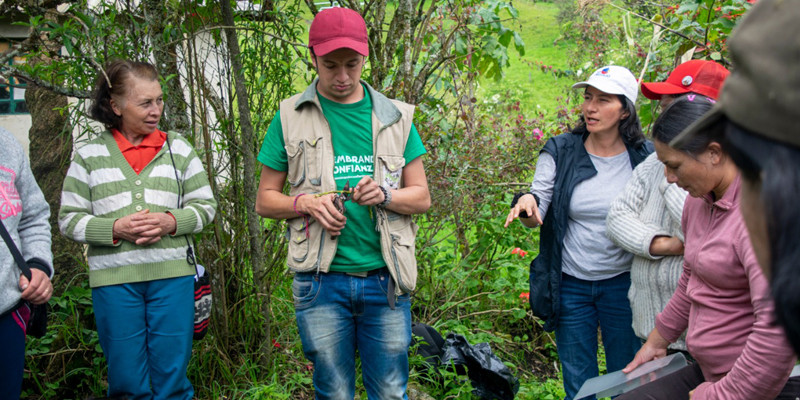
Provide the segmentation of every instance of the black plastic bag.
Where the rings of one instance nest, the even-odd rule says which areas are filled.
[[[415,353],[424,357],[427,369],[435,371],[441,364],[441,359],[443,355],[444,338],[432,327],[423,323],[414,322],[412,325],[412,333],[414,336],[412,340],[412,345],[419,343]],[[422,340],[417,341],[417,336]]]
[[[446,366],[453,365],[457,371],[463,371],[463,367],[467,367],[467,373],[474,389],[473,394],[487,400],[513,400],[519,389],[519,381],[498,357],[494,355],[488,343],[479,343],[473,346],[469,344],[465,337],[450,332],[445,340],[442,364]]]

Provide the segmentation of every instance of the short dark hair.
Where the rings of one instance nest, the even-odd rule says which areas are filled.
[[[144,62],[125,60],[114,60],[108,64],[105,70],[105,74],[98,74],[93,97],[93,102],[90,108],[90,117],[104,124],[107,129],[115,128],[119,128],[121,120],[114,112],[111,106],[110,102],[112,98],[123,98],[128,92],[128,84],[130,76],[134,76],[138,78],[153,80],[158,80],[158,73],[154,65]]]
[[[616,95],[620,102],[623,110],[630,115],[621,121],[618,128],[622,139],[625,144],[632,147],[638,147],[646,141],[634,102],[629,101],[624,95]],[[584,116],[581,115],[575,130],[586,130],[586,124]]]
[[[702,95],[689,94],[678,97],[659,115],[654,124],[652,133],[653,139],[664,144],[668,144],[693,123],[697,121],[713,107],[714,101]],[[686,143],[676,148],[693,156],[697,156],[705,150],[712,141],[721,142],[721,135],[717,131],[712,129],[696,135]]]
[[[775,305],[775,312],[778,323],[784,327],[789,341],[796,353],[800,354],[800,274],[800,209],[797,205],[797,199],[800,194],[800,149],[771,140],[750,131],[728,120],[725,127],[726,142],[723,147],[740,170],[742,178],[760,188],[760,198],[763,205],[771,256],[771,290]],[[753,210],[742,210],[747,213]]]

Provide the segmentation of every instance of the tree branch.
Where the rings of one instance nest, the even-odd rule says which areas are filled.
[[[635,16],[648,22],[655,25],[659,26],[669,32],[676,35],[681,37],[701,47],[705,48],[707,46],[705,44],[693,39],[688,36],[684,34],[674,30],[664,25],[654,21],[653,20],[629,10],[611,3],[607,3],[610,5],[623,11],[628,12]],[[730,66],[732,64],[722,56],[722,60],[726,65]]]
[[[92,95],[90,91],[82,90],[78,89],[61,87],[37,77],[33,76],[28,73],[8,65],[0,65],[0,73],[4,75],[13,76],[23,79],[42,88],[46,89],[61,95],[83,99],[91,99]]]
[[[240,30],[253,31],[273,38],[279,40],[296,47],[309,48],[306,44],[291,41],[263,30],[249,27],[230,26],[224,25],[219,25],[198,30],[192,33],[190,37],[179,39],[177,39],[167,43],[167,45],[173,45],[187,40],[191,37],[194,37],[202,33],[220,30]]]
[[[109,78],[104,69],[97,61],[95,52],[88,46],[88,57],[86,57],[89,61],[99,72],[103,74],[108,84],[109,89],[112,88],[112,85]],[[78,22],[84,29],[87,34],[89,34],[90,30],[88,26],[79,18],[71,13],[63,13],[56,11],[48,10],[48,13],[54,14],[58,16],[65,16],[70,18]],[[81,48],[79,43],[75,48],[79,50],[80,52],[85,54]],[[70,40],[68,37],[63,40]]]

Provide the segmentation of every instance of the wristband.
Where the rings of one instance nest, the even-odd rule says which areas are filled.
[[[384,208],[390,204],[392,196],[391,195],[391,191],[386,189],[382,186],[378,186],[379,190],[380,189],[384,195],[384,199],[381,203],[377,204],[377,207]]]
[[[302,193],[296,196],[295,197],[293,203],[293,208],[296,214],[297,214],[304,217],[308,216],[308,214],[304,214],[298,211],[297,208],[297,204],[298,200],[300,197],[305,195],[305,193]]]
[[[300,195],[295,196],[293,203],[293,208],[296,214],[297,214],[303,218],[304,222],[304,228],[307,240],[310,236],[309,229],[309,214],[305,214],[301,213],[297,210],[297,202],[300,197],[305,195],[305,193],[298,194]]]

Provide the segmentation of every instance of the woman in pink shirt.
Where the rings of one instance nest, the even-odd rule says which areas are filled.
[[[659,160],[664,163],[667,180],[678,185],[690,194],[685,204],[682,220],[685,238],[685,255],[683,271],[678,288],[664,310],[656,319],[656,327],[634,359],[623,371],[627,373],[643,363],[666,355],[667,346],[688,329],[686,340],[688,351],[696,358],[697,363],[624,395],[617,399],[710,399],[741,400],[794,399],[800,395],[800,380],[787,380],[796,358],[779,327],[775,325],[773,303],[769,295],[769,286],[757,262],[739,209],[740,193],[740,178],[736,166],[722,148],[722,131],[708,131],[682,143],[677,149],[667,145],[679,132],[654,129],[654,141]],[[678,99],[666,109],[657,122],[710,110],[713,101],[702,96],[688,95]]]

